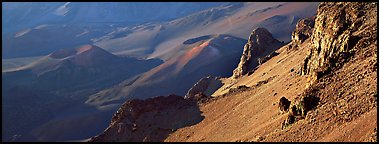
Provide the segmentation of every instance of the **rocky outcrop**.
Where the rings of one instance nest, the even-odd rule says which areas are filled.
[[[220,80],[216,77],[209,76],[201,79],[191,88],[190,89],[187,93],[184,98],[187,99],[193,99],[196,94],[201,93],[207,96],[209,96],[219,88],[223,85]]]
[[[295,48],[299,46],[299,44],[303,43],[304,41],[310,37],[311,37],[313,30],[314,26],[315,16],[314,16],[310,18],[306,18],[299,21],[298,22],[295,29],[292,33],[292,37],[291,35],[292,41],[292,45],[291,43],[290,48]]]
[[[253,31],[244,47],[243,53],[237,68],[233,71],[233,78],[237,78],[241,76],[246,74],[249,71],[255,68],[258,64],[257,59],[270,53],[276,50],[285,44],[273,38],[272,34],[266,29],[264,28],[258,28],[254,30]]]
[[[339,67],[351,57],[357,49],[363,48],[365,44],[376,39],[376,18],[375,20],[371,17],[366,17],[367,13],[375,10],[376,3],[352,2],[326,2],[320,4],[317,11],[317,16],[315,20],[315,24],[312,36],[311,37],[311,49],[304,61],[302,72],[303,75],[311,75],[308,86],[310,85],[322,76],[332,71],[331,70]]]
[[[289,111],[287,117],[282,123],[282,129],[286,128],[292,124],[302,119],[315,120],[326,115],[333,113],[333,119],[340,119],[339,115],[343,115],[343,121],[349,121],[370,111],[369,107],[374,108],[375,99],[367,99],[367,93],[374,90],[369,88],[369,84],[362,82],[363,76],[360,77],[356,75],[365,75],[367,79],[372,79],[373,74],[367,71],[376,71],[376,65],[375,54],[377,47],[377,18],[377,3],[349,2],[329,2],[320,4],[316,16],[314,29],[311,36],[310,43],[311,45],[310,50],[304,61],[301,71],[303,75],[309,75],[307,87],[303,94],[294,98],[289,107]],[[322,77],[327,74],[331,74],[326,77]],[[333,111],[336,107],[338,111]],[[343,66],[346,62],[347,66]],[[339,114],[340,110],[343,114]],[[332,122],[337,124],[337,121]],[[315,109],[318,111],[311,111]]]
[[[135,99],[126,101],[114,115],[108,128],[104,132],[97,136],[93,137],[88,141],[93,142],[99,142],[126,141],[130,142],[137,141],[161,141],[174,131],[179,128],[196,124],[203,119],[196,103],[193,101],[183,99],[183,97],[174,95],[162,96],[151,98],[144,100]]]

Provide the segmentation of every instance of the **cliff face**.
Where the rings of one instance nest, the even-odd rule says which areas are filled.
[[[237,78],[245,74],[249,71],[255,68],[258,64],[257,59],[266,55],[276,50],[280,47],[284,45],[285,44],[281,42],[276,39],[274,39],[272,35],[267,29],[263,28],[258,28],[254,30],[253,31],[249,37],[248,41],[245,45],[244,48],[243,53],[237,68],[233,71],[233,78]]]
[[[363,48],[365,44],[370,42],[376,39],[376,20],[372,19],[372,17],[368,17],[367,13],[372,9],[375,4],[361,3],[356,2],[352,3],[338,2],[340,3],[324,3],[320,4],[317,13],[317,17],[315,20],[315,24],[312,36],[311,37],[311,50],[306,58],[305,58],[302,70],[302,75],[312,75],[309,80],[310,84],[316,80],[321,76],[331,71],[331,69],[339,67],[358,49]]]

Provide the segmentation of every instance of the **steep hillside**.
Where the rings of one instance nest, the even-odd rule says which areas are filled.
[[[93,139],[99,138],[103,141],[161,141],[163,133],[166,137],[163,141],[355,141],[377,141],[377,65],[377,30],[377,3],[357,3],[332,2],[334,3],[320,3],[313,23],[312,18],[299,21],[297,28],[292,35],[293,41],[277,50],[275,56],[268,56],[259,66],[249,73],[242,74],[238,77],[221,78],[222,86],[208,98],[201,93],[192,98],[184,99],[188,101],[196,100],[203,119],[193,125],[162,133],[156,133],[159,139],[150,139],[151,135],[138,136],[142,139],[122,139],[122,137],[107,137],[120,135],[116,134],[116,124],[133,117],[128,116],[121,118],[116,114],[108,130]],[[120,110],[121,112],[134,107],[127,105],[133,101],[128,100]],[[130,132],[131,127],[118,127],[120,131]],[[157,100],[162,98],[151,98],[147,101]],[[180,120],[174,116],[170,121]],[[201,84],[200,80],[194,87]]]
[[[291,43],[278,50],[280,54],[263,64],[251,75],[246,75],[237,80],[229,79],[224,79],[224,86],[214,93],[215,100],[199,107],[206,118],[198,124],[178,130],[169,136],[165,141],[377,141],[377,106],[376,99],[377,95],[376,76],[377,71],[376,62],[377,55],[376,34],[377,21],[376,16],[377,3],[322,3],[319,7],[315,21],[314,29],[311,37],[299,44],[297,49],[291,49]],[[283,96],[290,101],[289,109],[283,111],[279,109],[284,106],[279,101]],[[238,86],[249,87],[234,92]],[[335,50],[332,48],[338,46],[342,49]],[[303,33],[308,29],[304,26]]]

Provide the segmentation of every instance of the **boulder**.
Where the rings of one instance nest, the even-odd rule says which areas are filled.
[[[279,101],[279,108],[281,112],[287,112],[290,106],[291,102],[292,101],[290,101],[284,97],[281,97]]]

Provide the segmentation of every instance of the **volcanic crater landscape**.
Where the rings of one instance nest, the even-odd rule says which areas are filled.
[[[91,3],[65,2],[2,2],[2,13],[2,141],[7,142],[35,141],[40,142],[50,141],[111,142],[305,142],[377,142],[377,2],[159,2],[95,2]]]

